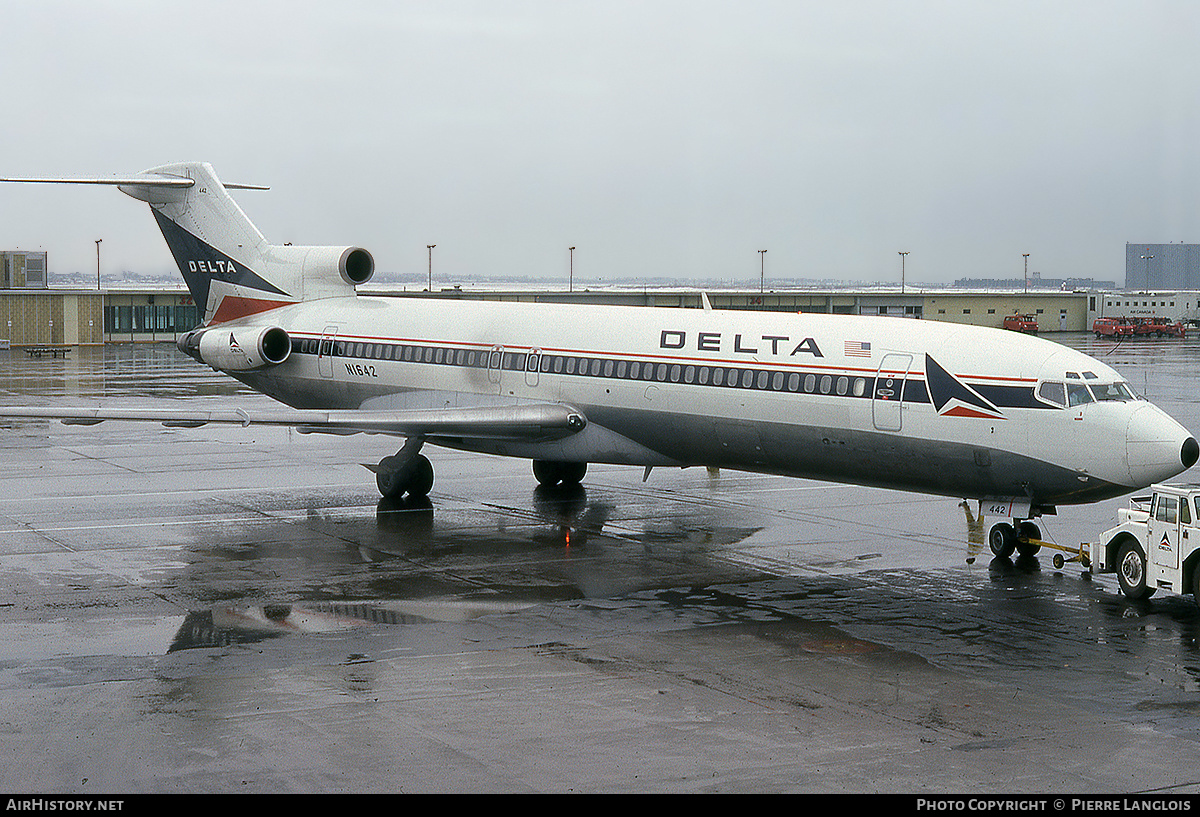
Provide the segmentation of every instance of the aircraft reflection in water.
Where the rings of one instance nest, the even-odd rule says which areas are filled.
[[[222,183],[208,164],[183,162],[116,179],[4,179],[10,181],[109,184],[149,205],[196,303],[204,308],[204,325],[179,339],[182,351],[293,408],[264,412],[80,408],[6,408],[8,417],[55,417],[83,425],[113,419],[156,421],[188,428],[211,422],[288,425],[306,432],[390,434],[406,438],[402,448],[373,467],[383,496],[426,496],[435,478],[423,444],[531,459],[539,484],[577,485],[591,462],[656,467],[709,466],[979,499],[981,513],[1022,522],[1067,506],[1119,496],[1176,475],[1197,462],[1200,446],[1184,427],[1136,395],[1118,372],[1094,358],[1036,337],[997,329],[879,317],[720,311],[700,310],[373,297],[355,293],[375,273],[373,256],[363,248],[270,245],[227,192],[255,187]],[[994,551],[1012,550],[1018,526],[999,521],[988,534]]]
[[[313,602],[289,604],[271,604],[258,607],[221,607],[188,613],[167,651],[247,644],[290,635],[338,632],[376,625],[426,624],[438,621],[464,621],[488,614],[521,610],[533,604],[495,602],[392,600],[371,602]]]
[[[552,543],[569,547],[572,543],[581,547],[592,533],[600,534],[611,509],[606,505],[598,503],[588,504],[586,491],[581,484],[551,487],[539,486],[534,491],[532,505],[533,514],[530,519],[534,526],[531,532],[532,541]],[[407,496],[399,498],[383,497],[376,507],[376,521],[382,536],[380,547],[386,549],[367,558],[386,558],[391,550],[408,553],[453,546],[455,542],[434,536],[434,506],[427,496]]]
[[[381,498],[374,520],[311,512],[302,526],[319,548],[304,561],[319,572],[305,577],[290,577],[286,591],[319,597],[274,605],[230,603],[188,613],[169,650],[224,647],[301,634],[336,633],[374,627],[462,622],[495,613],[509,613],[550,601],[610,596],[617,590],[660,592],[659,580],[675,586],[684,561],[689,559],[707,573],[726,577],[737,574],[739,568],[721,565],[715,574],[706,554],[746,539],[761,528],[741,525],[721,514],[670,513],[634,528],[610,524],[611,504],[589,501],[584,487],[536,488],[530,507],[505,507],[494,524],[473,519],[438,527],[428,497]],[[294,520],[279,523],[288,531],[260,530],[256,539],[287,544],[235,548],[245,541],[241,530],[231,530],[228,542],[208,537],[197,549],[192,577],[200,586],[220,582],[227,593],[241,593],[248,598],[276,592],[255,568],[244,585],[231,584],[224,567],[235,552],[241,563],[306,552]],[[357,571],[327,546],[331,533],[368,565]],[[518,557],[478,562],[480,552]],[[330,586],[350,601],[329,600]]]

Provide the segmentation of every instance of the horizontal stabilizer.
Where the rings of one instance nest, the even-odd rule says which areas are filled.
[[[122,177],[100,178],[14,178],[7,177],[0,178],[0,182],[31,183],[76,184],[90,184],[119,186],[134,185],[157,187],[184,188],[191,187],[195,183],[193,179],[173,178]]]
[[[194,179],[175,177],[140,175],[128,177],[87,177],[53,178],[48,177],[26,178],[6,177],[0,178],[0,182],[62,184],[87,184],[138,187],[175,188],[191,188],[195,183]],[[267,186],[222,182],[222,186],[229,189],[268,190]]]
[[[68,425],[92,425],[106,420],[156,422],[168,427],[199,427],[207,424],[260,425],[293,427],[304,433],[324,433],[341,434],[372,433],[405,436],[533,441],[561,439],[583,430],[587,419],[577,409],[561,404],[544,403],[515,406],[499,406],[397,411],[333,410],[272,410],[255,412],[238,409],[206,411],[169,409],[155,410],[98,407],[94,408],[0,407],[0,417],[15,419],[57,419]]]

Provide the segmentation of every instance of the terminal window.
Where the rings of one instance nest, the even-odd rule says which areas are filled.
[[[25,257],[25,277],[27,286],[44,286],[46,282],[45,273],[44,256],[30,254]]]

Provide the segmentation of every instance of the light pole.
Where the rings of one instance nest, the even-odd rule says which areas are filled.
[[[575,247],[569,247],[569,292],[573,292],[573,254]]]
[[[436,245],[427,245],[428,254],[429,258],[428,263],[428,291],[432,293],[432,250]]]
[[[905,292],[905,268],[906,256],[910,253],[907,251],[898,251],[898,253],[901,257],[902,261],[902,268],[901,291],[903,295]]]
[[[95,240],[96,247],[97,269],[97,289],[99,292],[101,288],[100,277],[100,246],[102,239]]]
[[[1147,248],[1147,252],[1140,257],[1146,262],[1145,267],[1145,289],[1149,291],[1149,260],[1155,257],[1153,254],[1149,254],[1149,248]]]
[[[760,255],[760,296],[764,293],[765,285],[765,254],[768,250],[764,249],[758,251]]]
[[[1028,294],[1028,261],[1029,253],[1023,253],[1024,263],[1024,285],[1025,293]]]

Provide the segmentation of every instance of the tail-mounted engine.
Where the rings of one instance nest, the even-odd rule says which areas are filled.
[[[291,340],[287,332],[279,327],[252,327],[230,328],[216,326],[195,330],[180,337],[176,345],[182,352],[216,369],[226,371],[247,371],[277,365],[287,360],[291,351]]]
[[[342,297],[355,293],[355,287],[371,280],[375,271],[375,262],[370,252],[360,247],[271,245],[263,255],[263,277],[297,299],[305,301],[330,297]]]
[[[366,283],[372,278],[375,270],[373,257],[367,250],[357,247],[309,247],[303,263],[305,279],[322,278],[332,279],[336,275],[347,284],[354,286]]]

